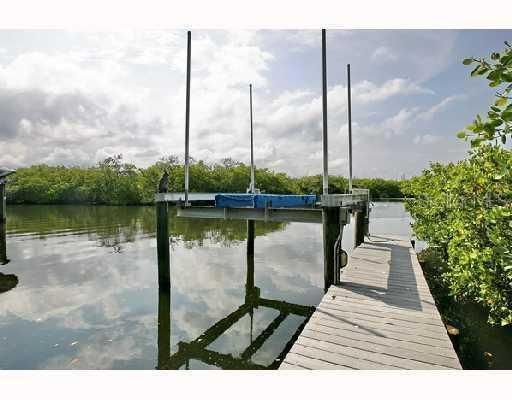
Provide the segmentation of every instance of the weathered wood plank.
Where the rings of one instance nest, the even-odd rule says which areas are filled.
[[[395,337],[384,337],[360,332],[356,329],[343,329],[339,327],[335,328],[323,324],[313,320],[306,329],[310,329],[319,332],[357,341],[385,345],[392,347],[406,349],[423,352],[431,354],[436,354],[445,357],[454,359],[455,357],[450,348],[438,346],[438,343],[426,343],[414,342],[407,340],[407,336],[405,336],[406,340]]]
[[[328,369],[344,368],[363,369],[461,369],[460,364],[435,304],[414,251],[408,241],[391,237],[381,238],[369,243],[364,243],[353,251],[349,264],[342,273],[342,283],[338,286],[331,286],[283,362],[282,368]]]
[[[398,340],[419,344],[424,344],[435,347],[448,349],[452,352],[452,343],[448,338],[430,337],[422,335],[420,331],[402,330],[390,330],[383,326],[369,326],[368,324],[356,325],[350,323],[322,317],[315,315],[311,317],[310,321],[314,323],[335,329],[339,331],[348,331],[383,338],[392,338]]]
[[[337,355],[350,356],[356,359],[364,360],[368,363],[376,363],[390,368],[395,367],[403,369],[447,369],[446,367],[417,361],[375,352],[335,344],[319,340],[312,340],[303,336],[300,336],[296,343],[305,346],[316,349],[316,353],[321,354],[322,357],[328,354]],[[324,349],[325,353],[319,351]]]
[[[294,353],[308,357],[313,357],[317,359],[350,369],[401,369],[390,366],[383,363],[374,362],[370,360],[366,360],[351,356],[332,352],[330,351],[325,351],[320,347],[316,347],[310,346],[308,341],[301,337],[295,344],[291,351]]]
[[[308,328],[303,331],[302,336],[314,340],[318,340],[333,344],[339,345],[356,349],[373,352],[406,359],[418,361],[435,365],[439,365],[449,367],[456,367],[457,363],[454,358],[451,358],[429,353],[415,349],[407,349],[402,347],[396,346],[383,345],[370,342],[364,342],[352,339],[349,339],[335,335],[328,334],[312,329]]]

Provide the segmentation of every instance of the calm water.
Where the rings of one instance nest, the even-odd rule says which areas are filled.
[[[172,211],[170,220],[171,248],[171,309],[162,308],[162,292],[159,300],[154,207],[46,206],[9,206],[8,213],[6,255],[10,262],[0,266],[0,369],[124,369],[187,368],[192,369],[262,367],[274,366],[301,327],[311,306],[317,305],[323,294],[323,271],[321,225],[293,223],[256,223],[254,266],[254,284],[259,290],[259,297],[267,300],[269,305],[248,309],[246,293],[247,271],[252,269],[252,262],[246,258],[246,222],[174,218]],[[377,203],[373,209],[370,229],[373,234],[383,233],[409,235],[409,218],[400,203]],[[344,248],[350,250],[353,245],[353,231],[349,226],[344,235]],[[171,358],[165,355],[170,345]],[[170,313],[170,322],[164,318]]]

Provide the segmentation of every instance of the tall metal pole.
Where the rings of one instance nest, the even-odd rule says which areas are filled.
[[[250,93],[250,120],[251,152],[251,178],[250,189],[251,193],[255,193],[255,168],[254,164],[253,133],[253,120],[252,99],[252,84],[249,85]]]
[[[348,127],[349,149],[349,193],[352,193],[352,173],[353,175],[352,168],[352,130],[351,107],[351,81],[350,68],[350,64],[347,64],[347,84],[348,106]]]
[[[189,130],[190,108],[190,92],[191,58],[191,33],[189,30],[187,33],[187,65],[186,98],[186,111],[185,134],[185,198],[185,205],[188,205],[189,179]]]
[[[322,29],[322,94],[323,116],[323,193],[324,195],[328,194],[328,138],[327,115],[327,78],[326,55],[326,34],[325,29]]]

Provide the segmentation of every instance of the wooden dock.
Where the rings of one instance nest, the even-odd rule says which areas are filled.
[[[408,239],[395,237],[373,237],[353,251],[348,266],[343,270],[340,286],[331,286],[281,364],[281,369],[462,369],[425,280],[415,252]]]

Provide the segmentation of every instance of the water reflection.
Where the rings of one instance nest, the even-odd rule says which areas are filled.
[[[163,278],[159,280],[158,345],[158,360],[157,369],[189,369],[191,360],[196,360],[208,365],[224,369],[273,369],[277,368],[316,307],[294,304],[280,300],[267,299],[260,296],[260,289],[255,285],[254,274],[254,237],[255,221],[247,221],[246,264],[245,300],[243,304],[207,329],[195,339],[189,342],[179,341],[177,351],[171,355],[170,334],[171,326],[170,314],[171,310],[170,303],[171,298],[169,293],[170,281]],[[252,361],[253,357],[290,315],[302,317],[302,323],[291,335],[279,353],[270,363],[262,364]],[[250,340],[247,347],[238,354],[228,354],[210,349],[210,345],[218,339],[228,330],[240,321],[245,315],[250,317]],[[254,322],[254,311],[260,307],[278,311],[278,315],[266,326],[255,339],[253,334]],[[160,276],[165,274],[169,261],[168,253],[162,247],[168,248],[168,244],[163,241],[159,241],[158,257],[159,269],[165,271]],[[165,236],[166,232],[163,226],[161,234]]]
[[[179,342],[192,342],[206,330],[245,302],[247,225],[242,221],[191,220],[175,218],[175,211],[171,209],[169,214],[169,233],[172,258],[172,300],[158,290],[158,261],[155,246],[156,224],[155,207],[12,206],[7,226],[7,245],[10,260],[9,270],[1,270],[5,274],[15,271],[19,279],[16,288],[0,294],[0,369],[152,369],[158,365],[157,354],[174,354]],[[321,239],[317,226],[256,223],[255,228],[256,247],[253,278],[265,298],[280,299],[307,305],[316,305],[321,295],[320,285],[322,272],[319,267]],[[274,360],[301,320],[292,315],[281,325],[272,339],[266,342],[252,358],[260,363]],[[250,336],[249,315],[245,315],[223,335],[213,342],[209,348],[219,352],[233,352]],[[259,335],[278,311],[260,306],[253,311],[253,336]],[[156,335],[158,322],[165,328],[164,315],[168,315],[169,337]],[[205,368],[216,367],[190,359],[190,368]],[[307,242],[297,243],[297,237]],[[171,307],[173,312],[163,313]]]
[[[323,269],[321,225],[311,224],[255,223],[254,256],[247,258],[247,224],[242,221],[207,220],[175,218],[175,210],[169,209],[170,269],[170,294],[158,290],[158,261],[155,245],[156,225],[155,207],[51,206],[10,206],[6,230],[6,254],[11,263],[0,270],[4,275],[15,273],[19,280],[15,288],[0,294],[0,369],[152,369],[163,366],[163,360],[179,352],[178,343],[193,343],[212,327],[244,305],[254,305],[239,320],[207,346],[206,350],[239,358],[252,345],[244,355],[252,364],[268,367],[275,361],[304,320],[304,316],[291,313],[280,323],[280,318],[273,325],[279,325],[256,351],[257,339],[282,312],[278,309],[266,306],[265,299],[308,306],[316,306],[323,295]],[[193,358],[180,367],[194,369],[220,367]],[[245,298],[258,287],[260,303]],[[344,248],[350,249],[351,234],[350,227],[344,238]]]
[[[16,287],[18,283],[18,277],[13,274],[5,274],[0,271],[0,294],[8,291]],[[0,220],[0,265],[6,265],[10,261],[7,257],[6,230],[6,224]]]

